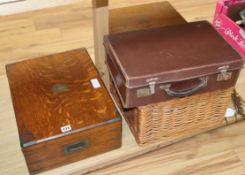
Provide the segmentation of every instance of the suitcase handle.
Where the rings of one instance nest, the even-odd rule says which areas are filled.
[[[74,143],[67,145],[64,146],[63,151],[65,154],[69,154],[80,150],[84,150],[89,147],[90,143],[89,145],[89,140],[87,139],[83,140],[82,140],[79,142]]]
[[[171,88],[171,84],[166,85],[159,87],[162,89],[166,92],[167,95],[174,97],[182,97],[189,96],[199,91],[207,86],[208,82],[208,77],[203,77],[199,78],[200,83],[199,83],[194,87],[190,89],[180,90],[174,90],[176,91],[169,89]]]

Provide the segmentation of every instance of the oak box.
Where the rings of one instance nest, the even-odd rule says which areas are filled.
[[[121,135],[122,129],[121,122],[121,118],[117,112],[116,108],[99,75],[85,49],[80,49],[67,52],[7,65],[6,67],[16,118],[22,150],[25,157],[28,168],[31,174],[39,173],[45,170],[76,161],[95,155],[121,147]]]

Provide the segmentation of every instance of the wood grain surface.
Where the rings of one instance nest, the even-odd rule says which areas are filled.
[[[3,15],[8,15],[17,14],[23,12],[32,11],[36,10],[49,8],[54,7],[65,6],[63,5],[71,4],[77,2],[81,2],[85,0],[51,0],[53,1],[47,0],[41,0],[43,1],[37,0],[1,0],[0,3],[0,16]]]
[[[0,41],[1,45],[0,54],[0,136],[1,139],[0,146],[0,174],[17,175],[27,175],[28,173],[23,156],[20,149],[17,129],[7,79],[5,73],[5,64],[17,61],[55,53],[82,47],[87,47],[92,58],[94,57],[93,45],[92,14],[92,5],[91,1],[83,1],[83,3],[20,14],[0,17]],[[146,153],[157,147],[156,145],[146,149],[138,148],[126,124],[124,122],[123,133],[123,145],[121,149],[103,154],[103,156],[97,156],[74,163],[43,173],[43,175],[58,175],[76,174],[80,175],[92,171],[94,167],[99,168],[104,166],[108,166],[108,168],[86,174],[98,174],[129,175],[133,174],[140,175],[170,174],[220,175],[244,175],[245,153],[245,123],[241,122],[234,125],[213,131],[178,143],[147,154]],[[194,21],[206,19],[211,22],[215,7],[216,0],[169,0],[173,5],[187,21]],[[110,9],[140,4],[155,2],[159,2],[162,0],[110,0]],[[245,72],[243,71],[239,79],[237,88],[240,94],[245,98]],[[124,160],[128,160],[123,163],[113,166],[110,165]],[[1,43],[6,40],[9,42],[8,47]],[[145,154],[129,161],[128,158],[137,156]],[[56,36],[51,38],[54,32]],[[32,35],[34,37],[26,37]]]
[[[6,68],[14,107],[22,145],[23,147],[30,144],[27,142],[41,142],[42,140],[63,135],[60,128],[67,125],[71,126],[73,131],[88,127],[95,126],[101,124],[117,117],[116,110],[111,98],[99,76],[92,62],[85,49],[79,49],[49,56],[24,61],[7,65]],[[98,81],[99,88],[94,88],[94,86],[91,82],[94,78]]]
[[[44,57],[37,58],[6,65],[8,79],[12,97],[22,150],[25,156],[29,171],[33,174],[95,155],[121,147],[121,119],[116,112],[116,108],[97,71],[91,59],[85,49],[79,49]],[[70,126],[69,132],[61,131],[64,126]],[[98,81],[93,84],[91,80]]]
[[[106,6],[108,6],[108,0],[92,0],[92,3],[94,8],[98,8]]]
[[[117,33],[130,31],[150,28],[154,28],[164,26],[178,24],[186,23],[185,19],[173,8],[169,2],[160,2],[156,3],[152,3],[121,8],[113,9],[110,10],[109,17],[109,32],[112,33]]]
[[[99,125],[91,129],[84,130],[84,131],[67,135],[57,139],[54,139],[31,146],[22,149],[24,155],[26,159],[26,163],[31,174],[35,174],[58,167],[91,157],[100,154],[117,149],[121,147],[121,121],[120,121]]]

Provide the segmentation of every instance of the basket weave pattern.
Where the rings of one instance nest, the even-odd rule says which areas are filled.
[[[176,99],[164,102],[147,105],[128,110],[122,109],[114,88],[111,84],[111,90],[113,95],[116,96],[116,100],[127,122],[139,145],[146,145],[161,141],[162,142],[169,142],[188,137],[193,136],[202,132],[222,126],[224,122],[224,115],[228,106],[229,102],[231,98],[231,94],[234,88],[230,88],[206,93],[199,94],[187,97],[181,98],[176,98]]]

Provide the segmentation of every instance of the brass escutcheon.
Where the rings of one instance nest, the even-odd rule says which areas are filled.
[[[52,91],[52,92],[56,93],[60,93],[68,90],[68,89],[67,85],[63,84],[54,84],[51,89]]]

